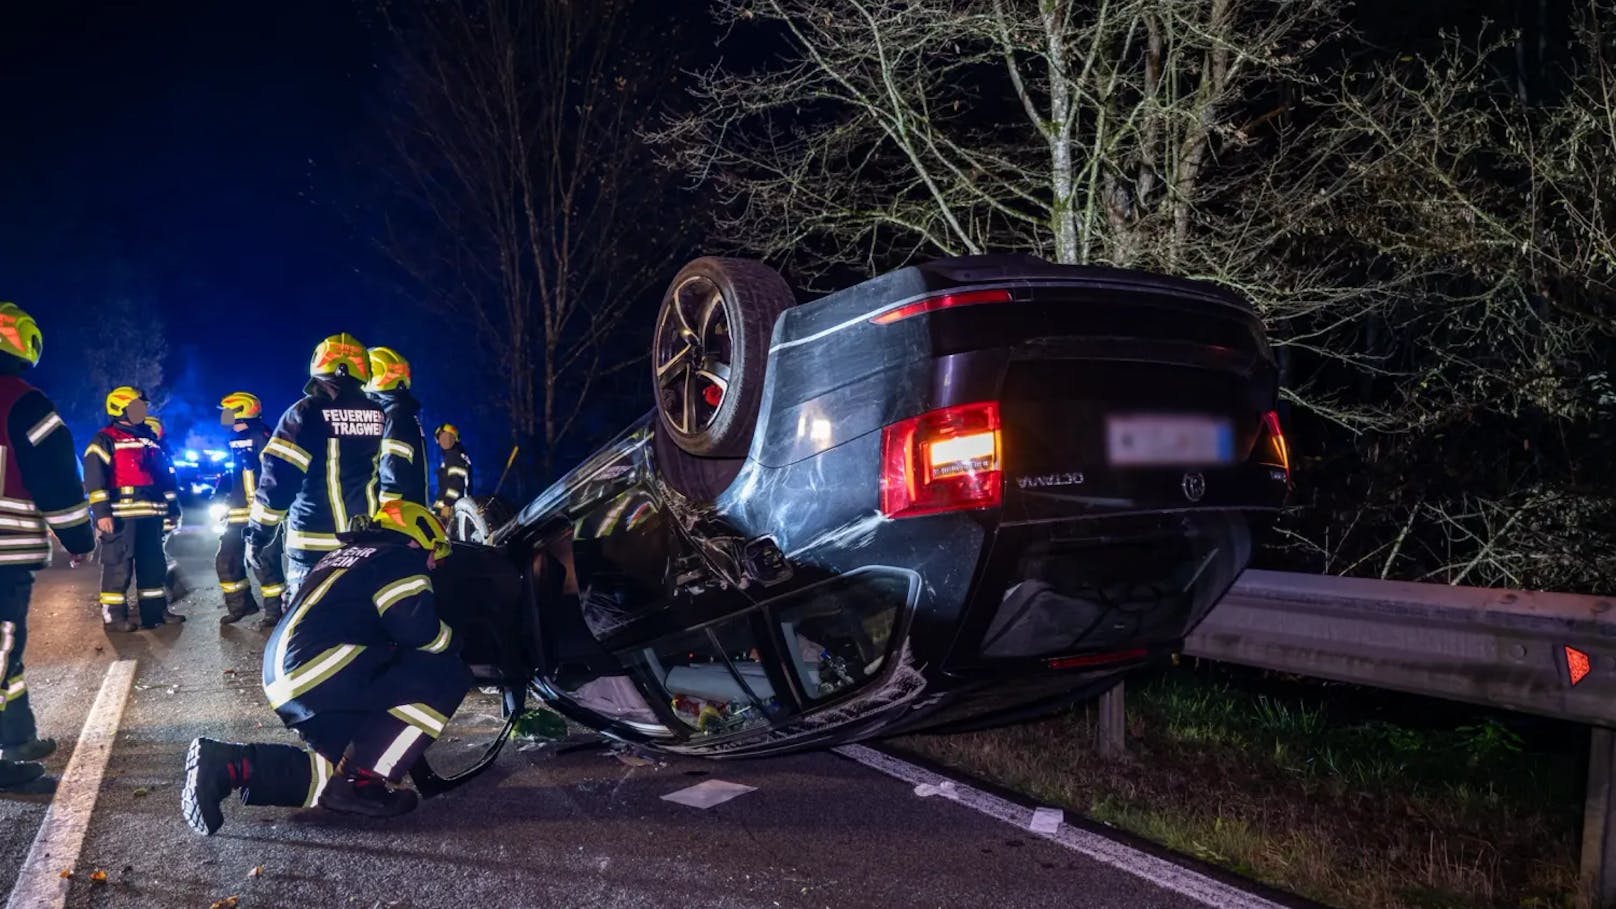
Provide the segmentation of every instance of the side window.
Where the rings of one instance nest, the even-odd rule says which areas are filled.
[[[841,577],[796,593],[771,611],[784,638],[785,656],[809,702],[823,701],[854,690],[879,675],[887,660],[899,615],[909,599],[914,578],[905,572],[868,572]]]
[[[769,725],[769,715],[779,707],[775,691],[760,660],[749,617],[742,616],[706,628],[671,636],[630,655],[681,723],[700,736],[723,735]]]

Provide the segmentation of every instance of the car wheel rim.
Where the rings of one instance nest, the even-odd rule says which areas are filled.
[[[653,346],[658,403],[667,424],[682,436],[694,436],[712,427],[721,411],[730,385],[733,350],[727,312],[721,289],[708,278],[696,276],[679,283],[669,294],[659,315]]]

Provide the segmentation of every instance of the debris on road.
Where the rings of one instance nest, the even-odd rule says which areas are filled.
[[[707,780],[696,785],[662,796],[664,800],[700,809],[707,809],[747,793],[756,791],[756,787],[719,780]]]
[[[256,878],[262,877],[264,870],[264,866],[260,865],[254,867],[249,873],[249,877]]]
[[[1035,809],[1028,828],[1033,832],[1047,834],[1052,834],[1057,832],[1064,820],[1064,810],[1057,808],[1039,807]]]
[[[137,787],[133,792],[133,797],[139,798],[147,796],[150,791],[147,787]]]
[[[953,781],[946,781],[936,784],[923,783],[915,786],[914,793],[917,797],[923,798],[940,795],[946,798],[954,799],[958,797]]]
[[[566,721],[560,715],[548,710],[536,708],[527,711],[518,717],[512,731],[513,736],[523,741],[561,741],[567,737]]]
[[[108,879],[108,875],[106,871],[98,869],[90,875],[90,882],[97,884],[102,884],[106,883]]]
[[[210,904],[210,909],[235,909],[238,907],[240,900],[238,896],[230,896]]]

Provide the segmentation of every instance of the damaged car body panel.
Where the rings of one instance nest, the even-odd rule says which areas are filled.
[[[658,406],[477,544],[458,544],[467,559],[438,585],[453,624],[475,626],[467,656],[481,679],[530,689],[568,718],[619,739],[671,751],[725,756],[767,754],[932,728],[974,728],[1027,718],[1103,691],[1130,669],[1174,651],[1249,562],[1253,538],[1282,507],[1289,485],[1288,456],[1276,414],[1278,371],[1257,317],[1239,297],[1213,286],[1143,273],[1050,264],[1027,256],[980,256],[899,269],[846,290],[745,324],[748,282],[727,280],[730,260],[697,260],[669,287],[653,356]],[[739,439],[745,445],[726,457],[692,453]],[[702,425],[730,433],[726,439],[701,438]]]

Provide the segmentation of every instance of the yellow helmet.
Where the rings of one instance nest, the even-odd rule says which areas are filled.
[[[326,338],[316,347],[310,362],[310,377],[329,377],[344,375],[366,382],[370,379],[369,357],[365,345],[351,334],[343,332]]]
[[[145,393],[140,389],[130,386],[121,386],[111,391],[107,396],[105,405],[107,414],[114,417],[122,416],[129,404],[137,400],[147,400]]]
[[[31,366],[37,365],[42,349],[42,335],[34,318],[14,303],[0,303],[0,352],[19,358]]]
[[[386,347],[369,348],[368,356],[371,378],[365,389],[374,392],[390,391],[401,387],[408,388],[411,383],[411,370],[408,361],[393,349]]]
[[[441,523],[431,510],[420,504],[404,500],[394,500],[382,505],[374,515],[376,526],[403,534],[439,559],[447,558],[452,552],[451,544]]]
[[[145,425],[151,429],[158,440],[162,440],[164,433],[163,424],[159,418],[155,416],[147,416],[144,421]]]
[[[219,406],[221,410],[233,412],[235,420],[244,420],[259,417],[262,412],[262,405],[260,400],[250,393],[238,391],[228,394],[220,401]]]
[[[434,436],[447,432],[457,441],[460,439],[460,432],[454,424],[449,423],[445,423],[438,426],[434,433]]]

